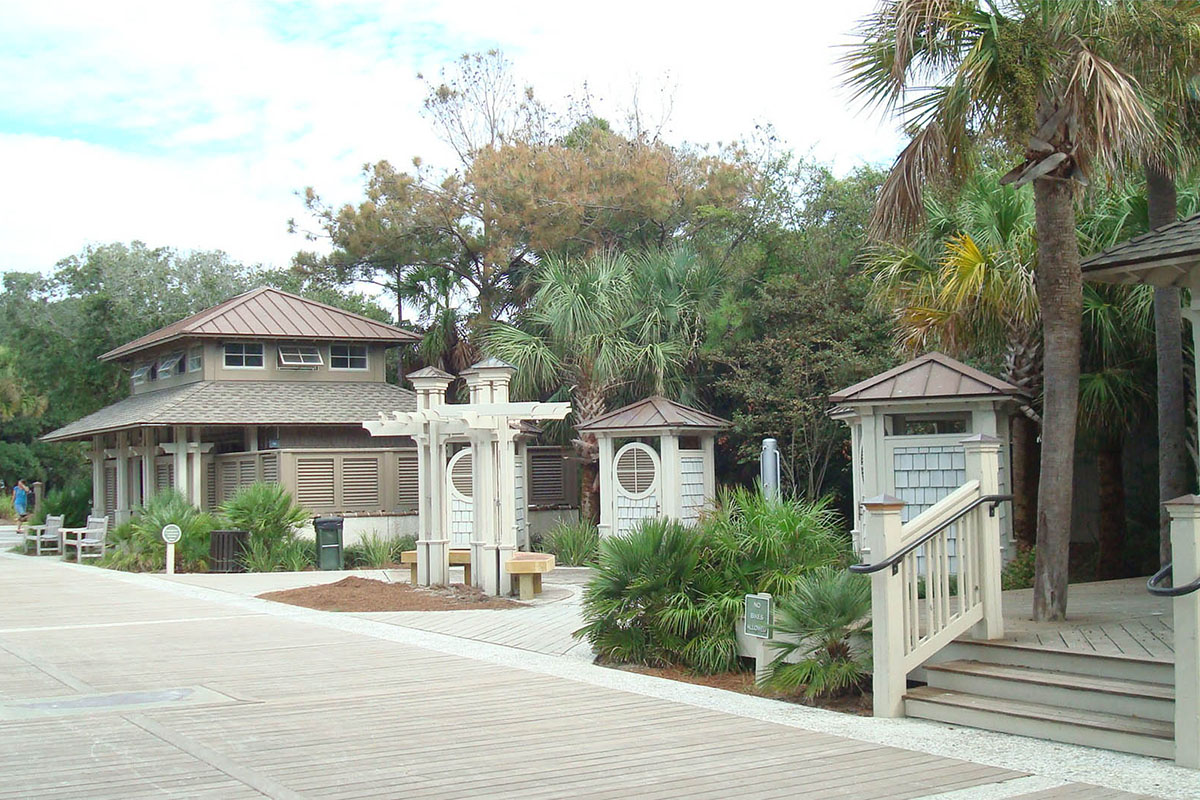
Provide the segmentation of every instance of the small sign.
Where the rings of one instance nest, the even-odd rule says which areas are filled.
[[[770,638],[772,621],[772,596],[766,593],[745,595],[745,616],[744,631],[747,636],[766,639]]]
[[[168,524],[162,528],[161,534],[163,541],[169,544],[174,544],[180,541],[182,533],[181,528],[175,524]]]

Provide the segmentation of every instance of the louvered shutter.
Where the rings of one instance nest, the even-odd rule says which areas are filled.
[[[531,503],[535,505],[554,505],[566,502],[564,478],[564,460],[560,450],[531,450],[529,456],[530,471]]]
[[[344,457],[342,469],[342,486],[343,506],[375,507],[379,505],[379,462],[377,457]]]
[[[268,483],[279,483],[278,464],[278,454],[271,453],[262,456],[262,481]]]
[[[226,461],[221,464],[221,502],[228,502],[236,493],[238,489],[238,464],[234,461]]]
[[[155,468],[155,492],[162,492],[171,489],[174,485],[174,464],[169,460],[164,460],[156,463]]]
[[[472,460],[473,456],[471,450],[466,450],[456,457],[451,466],[451,482],[454,489],[463,497],[469,500],[473,497]]]
[[[105,464],[103,472],[104,484],[104,489],[103,493],[104,501],[104,513],[108,515],[115,511],[117,506],[117,470],[115,465]]]
[[[296,499],[301,505],[312,508],[333,506],[334,500],[334,458],[297,458],[296,463],[297,485]]]
[[[650,452],[642,446],[628,447],[618,456],[616,466],[616,477],[621,489],[631,496],[641,495],[651,489],[655,482],[657,475],[655,460]]]
[[[253,458],[243,460],[238,463],[238,483],[239,489],[254,484],[257,479],[257,469],[255,460]]]
[[[205,502],[207,510],[214,510],[218,505],[217,482],[217,467],[215,461],[209,460],[206,465],[205,472],[206,487],[205,488]]]
[[[398,455],[398,506],[399,510],[415,511],[419,505],[419,485],[418,464],[416,454],[411,452],[403,452]]]

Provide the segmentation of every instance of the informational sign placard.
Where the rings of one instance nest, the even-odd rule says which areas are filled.
[[[765,593],[745,595],[745,616],[744,631],[747,636],[766,639],[770,637],[770,633],[772,622],[772,595]]]
[[[163,541],[169,544],[176,544],[181,538],[182,533],[180,527],[175,524],[168,524],[162,528],[161,534]]]

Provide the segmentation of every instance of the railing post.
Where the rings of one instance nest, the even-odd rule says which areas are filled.
[[[972,629],[974,638],[991,640],[1004,638],[1001,579],[1002,567],[1001,525],[996,509],[982,506],[973,512],[977,525],[962,524],[958,528],[959,537],[973,531],[976,537],[973,549],[977,556],[977,571],[983,614],[981,621]],[[984,434],[977,434],[961,441],[965,454],[965,473],[968,481],[978,480],[981,497],[999,494],[999,461],[1000,439]],[[970,587],[960,587],[960,591],[967,591]]]
[[[906,690],[907,673],[904,667],[904,623],[902,578],[888,567],[872,574],[873,715],[877,717],[904,717],[903,696]],[[899,549],[901,538],[901,513],[905,502],[885,494],[863,501],[862,505],[867,513],[865,535],[870,557],[877,561],[884,559]]]
[[[1173,597],[1175,678],[1175,760],[1180,766],[1200,769],[1200,592]],[[1172,564],[1172,586],[1182,586],[1200,577],[1200,496],[1186,495],[1164,503],[1171,520]]]

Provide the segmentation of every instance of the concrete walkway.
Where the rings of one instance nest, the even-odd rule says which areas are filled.
[[[364,619],[276,604],[209,587],[13,555],[0,555],[0,798],[269,797],[591,797],[635,798],[703,797],[924,798],[931,799],[1200,797],[1200,776],[1164,762],[917,721],[864,719],[593,666],[586,662]]]

